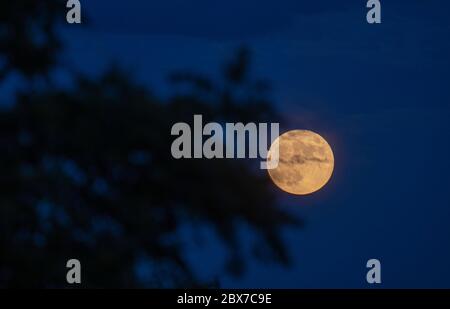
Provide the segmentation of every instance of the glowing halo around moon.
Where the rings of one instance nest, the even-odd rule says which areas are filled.
[[[267,170],[273,182],[282,190],[295,195],[306,195],[318,191],[328,182],[332,175],[334,167],[334,156],[331,148],[325,139],[318,134],[311,131],[303,130],[293,130],[280,135],[272,144],[267,156],[269,163],[275,156],[275,149],[279,146],[279,162],[277,167],[272,169]]]

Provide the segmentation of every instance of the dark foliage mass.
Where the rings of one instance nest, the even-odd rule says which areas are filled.
[[[246,258],[240,249],[249,246],[239,242],[239,227],[243,224],[251,228],[258,235],[253,252],[256,258],[288,264],[289,259],[280,237],[280,228],[298,222],[277,207],[265,173],[251,167],[253,163],[241,160],[177,160],[171,157],[170,147],[174,138],[170,134],[170,127],[178,121],[192,122],[194,114],[204,114],[204,121],[230,122],[269,121],[276,117],[266,98],[267,83],[252,80],[248,74],[249,53],[243,49],[225,67],[222,81],[214,82],[201,75],[183,72],[171,75],[169,79],[174,85],[185,84],[184,90],[163,101],[114,67],[97,80],[74,75],[74,87],[70,90],[47,88],[41,91],[31,90],[17,94],[13,108],[0,110],[0,286],[17,286],[56,287],[65,285],[65,264],[68,258],[78,257],[83,263],[83,286],[98,287],[163,287],[204,285],[187,262],[178,235],[180,226],[187,221],[194,226],[206,224],[212,227],[229,250],[226,271],[239,275],[244,270]],[[16,71],[29,78],[45,75],[56,65],[60,43],[55,35],[56,15],[64,11],[60,1],[16,1],[4,1],[0,6],[0,56],[4,63],[0,86],[12,71]],[[152,272],[140,277],[138,264],[148,264]],[[35,40],[36,31],[42,34],[39,41]]]

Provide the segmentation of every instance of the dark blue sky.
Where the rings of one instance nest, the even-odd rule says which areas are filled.
[[[82,1],[84,14],[90,18],[89,26],[72,25],[63,29],[69,45],[64,60],[88,73],[97,75],[114,60],[129,69],[143,82],[165,94],[165,76],[174,70],[190,69],[214,75],[222,62],[241,44],[249,45],[254,55],[254,74],[272,81],[275,103],[282,113],[289,115],[289,127],[313,130],[324,136],[334,148],[337,166],[331,182],[320,193],[305,197],[279,196],[288,208],[302,216],[306,222],[305,229],[285,231],[285,240],[291,252],[295,267],[288,269],[253,263],[243,279],[223,278],[222,283],[225,287],[365,287],[366,261],[372,258],[381,259],[383,287],[450,287],[450,196],[449,192],[450,158],[450,42],[449,1],[382,0],[382,25],[366,24],[366,1],[231,0],[223,1],[216,0],[114,1]],[[192,261],[205,275],[219,271],[221,248],[213,245],[190,250]],[[249,237],[244,231],[243,241]]]

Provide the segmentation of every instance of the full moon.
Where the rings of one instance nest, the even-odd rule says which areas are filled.
[[[279,148],[279,163],[277,167],[272,169],[268,169],[268,173],[275,184],[281,189],[289,193],[297,195],[306,195],[320,190],[330,179],[334,168],[334,156],[331,148],[325,139],[318,134],[311,131],[303,130],[293,130],[285,133],[278,137],[273,143],[268,153],[268,162],[275,157],[274,152],[277,145]]]

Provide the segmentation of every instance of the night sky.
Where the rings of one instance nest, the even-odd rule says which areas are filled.
[[[140,81],[162,96],[168,91],[166,77],[171,72],[182,69],[198,71],[213,76],[217,75],[222,62],[232,56],[234,50],[241,45],[248,46],[253,53],[253,76],[269,79],[273,87],[272,96],[277,108],[288,120],[281,127],[313,130],[325,137],[332,147],[335,155],[335,171],[329,184],[316,195],[294,197],[280,192],[280,204],[305,220],[304,228],[284,230],[284,238],[294,263],[290,268],[253,262],[243,278],[221,276],[221,286],[226,287],[326,288],[369,287],[366,281],[366,261],[372,258],[380,259],[382,266],[382,288],[450,288],[450,196],[449,191],[450,159],[450,22],[448,18],[450,5],[448,1],[391,0],[382,2],[382,25],[369,25],[366,21],[366,1],[232,0],[223,1],[215,0],[115,1],[81,1],[86,24],[65,26],[61,30],[68,44],[63,61],[87,74],[98,75],[113,61],[129,70]],[[208,233],[205,226],[205,236],[209,241],[207,246],[191,245],[187,251],[195,268],[207,278],[221,271],[219,267],[223,250]],[[252,236],[243,228],[241,239],[243,243]],[[64,73],[56,72],[59,83],[65,84]]]

